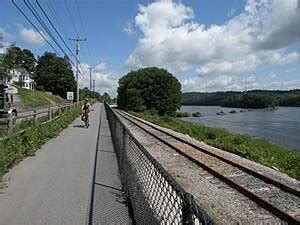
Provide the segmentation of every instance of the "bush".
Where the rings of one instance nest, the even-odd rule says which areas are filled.
[[[221,112],[217,112],[216,115],[225,115],[225,112],[223,111],[219,111]]]
[[[154,67],[150,68],[146,68],[131,72],[124,76],[119,80],[117,103],[120,109],[129,110],[139,112],[146,111],[156,111],[160,115],[168,114],[169,115],[174,114],[176,110],[180,108],[181,92],[181,86],[178,80],[170,73],[163,69]]]
[[[175,117],[190,117],[190,114],[187,112],[181,112],[179,111],[175,113]]]
[[[201,117],[203,115],[199,112],[193,112],[192,115],[194,117]]]
[[[233,114],[236,113],[236,110],[231,110],[229,113]]]

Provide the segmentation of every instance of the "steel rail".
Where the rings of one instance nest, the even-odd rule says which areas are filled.
[[[117,110],[116,111],[117,113],[124,118],[129,121],[133,124],[152,136],[177,152],[187,158],[194,163],[199,166],[206,170],[213,175],[232,187],[250,199],[257,204],[273,214],[277,217],[289,223],[290,224],[300,224],[300,220],[286,212],[275,206],[269,203],[268,201],[261,198],[257,195],[251,191],[247,189],[230,179],[213,169],[209,167],[192,156],[184,152],[177,147],[171,144],[162,138],[151,132],[137,123],[125,116]],[[146,123],[135,118],[131,116],[131,117],[148,126],[153,127]],[[159,131],[161,130],[157,128],[156,128],[153,128]],[[180,138],[176,139],[181,141],[181,139]]]
[[[153,164],[155,168],[162,172],[162,175],[169,183],[174,185],[173,187],[176,192],[184,194],[181,196],[183,200],[188,200],[188,204],[191,204],[192,202],[191,200],[195,198],[191,195],[192,194],[186,192],[169,173],[169,172],[164,169],[160,164],[158,161],[156,161],[153,157],[146,149],[136,138],[129,129],[124,122],[120,119],[115,110],[113,110],[110,106],[105,103],[105,107],[111,112],[114,117],[118,119],[122,127],[126,132],[133,142]],[[197,217],[203,225],[204,224],[214,224],[212,220],[200,206],[194,202],[193,206],[188,210],[192,210],[192,212],[196,214],[193,215],[198,215],[198,212],[201,212],[203,217]],[[187,204],[187,202],[184,203]]]
[[[172,134],[157,127],[153,125],[148,122],[146,122],[141,119],[131,115],[125,112],[121,112],[132,118],[146,125],[175,139],[196,149],[205,153],[221,160],[226,163],[230,164],[259,179],[262,180],[267,183],[271,184],[284,191],[294,195],[298,197],[300,197],[300,191],[283,183],[282,183],[262,174],[255,171],[245,166],[225,158],[217,154],[203,148],[199,146]]]

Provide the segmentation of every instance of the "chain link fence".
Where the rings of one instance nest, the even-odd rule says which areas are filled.
[[[129,200],[132,208],[134,219],[136,224],[214,224],[206,213],[197,205],[192,195],[186,192],[148,152],[138,141],[110,107],[105,102],[105,107],[110,127],[120,172],[122,185],[126,196]]]

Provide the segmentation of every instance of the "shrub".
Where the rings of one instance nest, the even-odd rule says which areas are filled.
[[[178,117],[190,117],[190,114],[187,112],[181,112],[179,111],[175,113],[175,116]]]
[[[131,72],[124,76],[119,80],[117,103],[120,109],[129,110],[139,112],[147,110],[151,111],[155,110],[159,115],[169,114],[168,115],[174,114],[176,110],[180,107],[181,93],[181,86],[179,81],[170,73],[166,70],[153,67],[151,68],[146,68]]]
[[[192,115],[194,117],[201,117],[203,115],[199,112],[193,112]]]

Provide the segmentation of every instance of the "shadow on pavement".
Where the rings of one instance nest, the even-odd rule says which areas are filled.
[[[73,128],[87,128],[83,125],[74,125]]]

